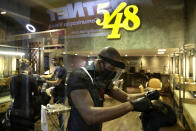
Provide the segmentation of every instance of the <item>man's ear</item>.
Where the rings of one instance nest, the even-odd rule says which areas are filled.
[[[100,70],[103,71],[104,69],[104,61],[102,59],[98,59],[97,62]]]

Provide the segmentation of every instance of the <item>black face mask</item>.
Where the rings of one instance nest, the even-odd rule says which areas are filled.
[[[110,87],[111,85],[112,79],[115,77],[116,73],[116,72],[105,69],[101,74],[98,78],[97,76],[95,83],[96,87],[100,88],[101,89],[106,89]]]
[[[104,69],[103,73],[101,75],[101,79],[105,81],[106,80],[111,80],[115,77],[116,73],[115,71],[111,71],[107,69]]]

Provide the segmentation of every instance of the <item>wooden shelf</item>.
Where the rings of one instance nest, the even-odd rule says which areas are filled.
[[[65,45],[63,44],[57,44],[53,45],[45,45],[42,47],[61,47]]]

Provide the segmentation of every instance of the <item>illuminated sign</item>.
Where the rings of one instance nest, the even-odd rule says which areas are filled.
[[[32,25],[30,24],[26,24],[26,29],[31,32],[34,33],[32,32],[36,32],[36,28]]]
[[[65,6],[60,7],[48,10],[47,12],[50,16],[50,20],[53,21],[57,21],[69,19],[77,18],[77,14],[79,18],[80,18],[88,16],[94,16],[98,14],[102,14],[103,10],[106,9],[110,12],[111,11],[116,8],[117,5],[119,5],[119,3],[127,1],[128,2],[130,2],[136,4],[136,3],[139,4],[139,3],[148,4],[152,3],[151,0],[139,0],[141,1],[135,0],[95,0],[93,1],[81,2],[69,3]],[[84,12],[86,11],[87,13]]]
[[[126,2],[129,6],[131,4],[129,3],[138,5],[142,3],[150,3],[151,0],[139,0],[141,1],[136,0],[92,0],[90,1],[80,1],[72,3],[67,3],[66,5],[59,7],[47,10],[50,20],[50,22],[48,26],[49,29],[55,29],[66,28],[67,32],[67,36],[71,38],[90,37],[103,36],[107,36],[110,31],[103,31],[103,29],[112,29],[113,32],[112,35],[119,34],[114,32],[118,32],[120,28],[123,28],[127,30],[135,30],[133,29],[138,27],[137,22],[135,22],[135,19],[137,19],[137,14],[133,14],[137,12],[138,8],[133,5],[130,7],[124,7],[121,9],[115,15],[114,12],[122,2]],[[116,22],[114,27],[111,23],[112,19],[111,18],[115,19],[117,15],[119,20],[121,12],[124,14],[128,15],[125,19],[123,23],[124,26],[122,27],[122,22],[117,29],[118,22],[117,24]],[[99,17],[99,19],[103,19],[105,11],[106,12],[110,12],[107,14],[109,14],[111,21],[104,21],[105,25],[101,29],[96,23],[96,21]],[[131,23],[132,21],[133,26],[127,23]],[[124,9],[128,11],[123,11]],[[123,17],[122,19],[124,19],[124,15]],[[130,9],[131,11],[128,10]],[[116,21],[117,22],[117,18]]]
[[[74,4],[70,3],[65,6],[59,8],[51,9],[53,10],[48,10],[48,12],[50,16],[51,21],[63,20],[77,18],[77,13],[78,15],[78,17],[85,17],[86,15],[88,16],[92,16],[96,15],[96,12],[94,10],[95,7],[99,4],[109,3],[109,1],[103,0],[99,0],[97,1],[81,2],[75,2]],[[101,13],[101,9],[107,8],[109,7],[109,4],[107,4],[108,6],[104,6],[104,8],[100,8],[99,13]],[[87,13],[85,16],[85,11],[84,11],[86,8]],[[57,19],[56,17],[57,14]]]
[[[97,19],[96,22],[97,25],[102,26],[103,29],[112,29],[112,33],[108,35],[107,39],[116,39],[120,38],[119,30],[120,28],[124,28],[124,29],[129,31],[133,31],[139,28],[140,24],[140,19],[137,15],[138,11],[138,7],[134,5],[131,5],[127,6],[127,3],[123,2],[114,10],[114,11],[110,16],[110,12],[106,10],[102,10],[104,14],[104,19],[102,23],[101,20],[102,19]],[[123,17],[123,13],[119,13],[124,9],[124,13],[125,19],[123,21],[122,20]],[[111,23],[114,18],[116,19],[112,25]],[[132,22],[132,26],[130,27],[129,23]],[[99,6],[103,6],[99,4],[97,8],[99,8]],[[132,9],[132,12],[129,10]],[[122,21],[122,23],[120,22]]]

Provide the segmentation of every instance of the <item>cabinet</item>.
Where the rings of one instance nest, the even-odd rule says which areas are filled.
[[[11,99],[10,96],[3,96],[5,97],[0,97],[0,113],[3,112],[5,112],[8,108],[11,103]]]

